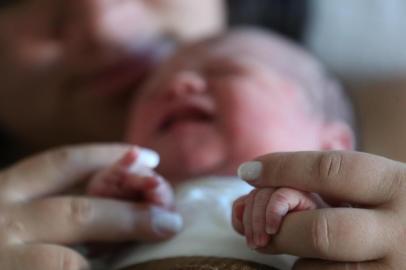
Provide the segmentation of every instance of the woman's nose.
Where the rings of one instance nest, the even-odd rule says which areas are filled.
[[[111,53],[113,48],[117,49],[132,50],[137,49],[136,47],[143,43],[143,40],[157,32],[157,24],[148,8],[143,1],[135,0],[82,0],[78,1],[69,1],[69,9],[67,16],[66,38],[74,51],[89,54]]]
[[[201,94],[207,91],[207,84],[205,80],[201,75],[196,72],[190,71],[183,71],[174,76],[174,78],[170,81],[167,94],[171,98],[180,98],[192,95]]]

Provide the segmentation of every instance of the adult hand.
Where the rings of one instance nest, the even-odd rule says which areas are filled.
[[[88,269],[89,265],[85,258],[63,245],[67,245],[88,242],[112,242],[134,240],[141,240],[145,241],[165,239],[173,235],[180,229],[181,221],[178,215],[155,207],[106,199],[61,195],[73,186],[83,183],[90,174],[103,167],[110,165],[126,152],[132,146],[120,145],[93,145],[58,149],[28,159],[0,173],[0,269],[10,270],[21,269],[43,270],[66,269],[72,270]]]
[[[299,152],[297,153],[277,153],[261,157],[256,161],[243,164],[239,171],[240,176],[256,187],[289,187],[303,191],[319,193],[322,197],[333,201],[352,204],[354,208],[330,208],[291,213],[286,217],[278,234],[274,236],[269,247],[263,252],[274,253],[286,253],[302,257],[294,266],[294,270],[333,270],[356,269],[363,270],[406,269],[406,256],[404,252],[406,237],[406,169],[405,164],[369,154],[350,152]]]

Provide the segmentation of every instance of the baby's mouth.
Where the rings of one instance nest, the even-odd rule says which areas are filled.
[[[215,118],[213,113],[203,108],[192,106],[187,106],[178,109],[167,114],[163,120],[159,128],[160,133],[165,133],[171,130],[177,126],[184,124],[192,123],[199,124],[211,124],[214,122]]]

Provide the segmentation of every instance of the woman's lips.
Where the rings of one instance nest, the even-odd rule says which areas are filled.
[[[100,96],[114,96],[119,95],[130,90],[133,90],[141,85],[146,78],[151,68],[151,63],[144,62],[142,63],[126,62],[122,62],[86,78],[83,82],[81,88],[94,94]]]

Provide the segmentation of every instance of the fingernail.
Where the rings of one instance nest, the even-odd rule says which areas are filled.
[[[173,234],[178,232],[182,229],[183,225],[183,221],[182,216],[176,213],[173,213],[165,211],[160,209],[156,209],[153,214],[152,223],[152,225],[155,231],[162,234]]]
[[[149,149],[141,148],[134,151],[138,151],[137,156],[136,162],[129,168],[129,171],[133,172],[137,172],[142,168],[148,168],[153,169],[157,167],[160,161],[160,158],[158,153]]]
[[[160,161],[160,158],[158,153],[154,151],[148,149],[142,148],[140,150],[137,163],[140,163],[140,165],[150,168],[156,168],[158,165]]]
[[[249,181],[253,181],[259,179],[262,173],[263,166],[261,162],[257,161],[249,161],[251,162],[242,163],[238,169],[238,176],[242,179],[249,182]]]

